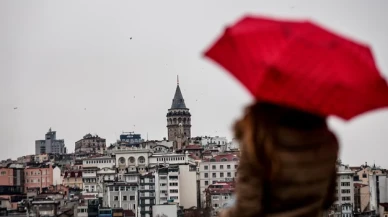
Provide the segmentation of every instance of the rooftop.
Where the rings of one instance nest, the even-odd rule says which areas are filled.
[[[186,150],[203,150],[204,149],[201,145],[191,144],[189,145],[188,145],[185,147],[183,148]]]
[[[184,99],[179,86],[179,84],[178,82],[173,100],[171,107],[171,109],[187,109],[185,104]]]
[[[216,162],[233,161],[239,161],[239,157],[236,154],[230,153],[226,154],[221,154],[217,155],[212,158],[208,159],[204,159],[203,162]]]

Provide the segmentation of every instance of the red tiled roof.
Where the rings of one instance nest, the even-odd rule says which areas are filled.
[[[204,159],[204,162],[208,162],[210,161],[214,162],[229,161],[238,161],[239,159],[239,157],[235,154],[220,154],[218,155],[217,155],[210,159]]]
[[[188,156],[194,160],[200,160],[200,157],[199,157],[195,155],[191,154]]]
[[[201,145],[191,144],[192,145],[188,145],[183,149],[188,150],[203,150],[203,147]]]
[[[217,182],[217,183],[209,185],[207,189],[205,190],[211,194],[216,194],[229,193],[233,193],[235,190],[235,183],[233,182]]]

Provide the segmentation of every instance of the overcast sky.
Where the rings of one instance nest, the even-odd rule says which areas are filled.
[[[247,92],[233,79],[220,68],[201,56],[202,51],[220,34],[224,26],[246,13],[265,14],[286,17],[310,18],[344,34],[349,35],[372,45],[380,69],[388,78],[388,28],[387,21],[388,1],[382,0],[367,1],[363,0],[327,0],[323,1],[301,0],[282,0],[274,1],[246,0],[146,1],[101,1],[97,0],[83,1],[27,1],[1,0],[0,5],[0,88],[0,159],[11,158],[34,153],[34,141],[43,138],[50,127],[57,132],[57,139],[64,139],[68,149],[74,152],[74,143],[88,133],[97,134],[107,139],[107,143],[113,143],[123,131],[134,131],[142,134],[143,138],[160,139],[167,136],[166,123],[166,113],[171,104],[176,86],[176,75],[179,74],[182,93],[192,114],[192,136],[208,135],[232,137],[231,125],[251,99]],[[368,114],[346,123],[336,119],[329,120],[332,128],[337,132],[342,144],[342,161],[352,165],[359,165],[366,162],[388,167],[388,110]]]

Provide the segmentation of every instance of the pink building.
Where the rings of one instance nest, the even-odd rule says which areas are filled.
[[[42,189],[46,188],[50,187],[49,186],[62,184],[60,172],[60,170],[58,167],[54,167],[50,164],[51,165],[45,165],[42,164],[34,166],[29,166],[25,168],[25,191],[27,192],[33,190],[37,190],[42,193]]]
[[[4,167],[6,168],[0,168],[0,186],[13,186],[13,170],[12,168],[8,168]]]
[[[11,163],[4,167],[0,167],[0,186],[13,186],[24,187],[24,166],[21,164],[17,164]]]

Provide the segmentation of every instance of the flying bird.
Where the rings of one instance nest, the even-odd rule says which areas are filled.
[[[18,109],[18,107],[14,107],[14,110]]]
[[[130,37],[130,40],[132,40],[132,37]]]

